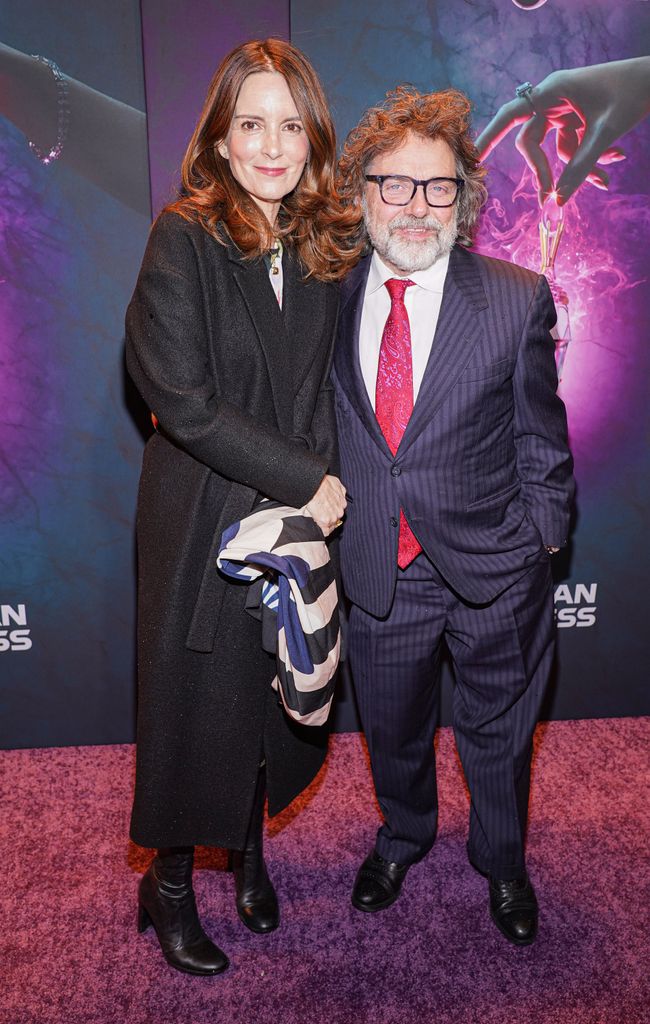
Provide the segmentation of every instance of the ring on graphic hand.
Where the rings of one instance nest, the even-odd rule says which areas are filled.
[[[534,106],[531,95],[534,87],[531,82],[524,82],[516,87],[516,97],[525,99],[530,107],[533,116],[536,116],[537,112]]]

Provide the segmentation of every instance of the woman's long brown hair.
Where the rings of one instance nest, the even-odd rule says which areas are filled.
[[[269,250],[277,236],[296,251],[308,275],[326,281],[339,280],[356,261],[360,255],[359,233],[360,214],[357,209],[344,209],[337,196],[334,184],[336,149],[334,125],[318,77],[303,53],[283,40],[270,38],[264,41],[251,41],[236,48],[223,60],[211,81],[205,103],[182,163],[183,197],[167,207],[189,220],[197,221],[219,241],[225,242],[221,224],[245,257],[256,258]],[[295,102],[310,144],[308,159],[299,183],[282,201],[277,225],[273,229],[254,201],[232,175],[228,160],[220,155],[217,146],[228,136],[241,86],[248,75],[257,72],[278,72],[284,77]]]

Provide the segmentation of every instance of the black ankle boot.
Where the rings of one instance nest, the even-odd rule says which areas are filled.
[[[242,922],[251,930],[258,933],[270,932],[279,926],[279,909],[275,891],[267,871],[263,855],[263,828],[264,806],[266,791],[266,772],[263,766],[259,772],[255,791],[253,807],[244,850],[231,852],[231,864],[235,879],[237,911]]]
[[[228,957],[206,936],[199,919],[192,885],[193,847],[161,849],[140,882],[139,897],[138,930],[143,933],[152,923],[157,934],[163,954],[170,965],[180,971],[198,975],[212,975],[224,971],[229,965]]]

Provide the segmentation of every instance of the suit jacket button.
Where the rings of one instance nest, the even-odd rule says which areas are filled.
[[[401,475],[401,468],[394,465],[391,469],[391,474],[393,477],[397,477]]]
[[[390,525],[395,528],[398,526],[399,522],[397,518],[391,516],[390,521]]]

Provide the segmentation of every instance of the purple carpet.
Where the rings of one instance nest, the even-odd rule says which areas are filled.
[[[428,858],[409,872],[400,901],[380,915],[364,915],[351,908],[349,894],[357,866],[372,845],[378,820],[364,746],[356,734],[334,736],[327,766],[299,803],[270,824],[266,857],[280,897],[283,915],[280,930],[267,937],[250,934],[237,918],[223,852],[200,850],[195,890],[205,927],[232,959],[228,972],[208,980],[179,974],[164,964],[152,929],[140,937],[136,931],[136,886],[152,854],[126,843],[134,754],[132,746],[11,751],[3,753],[2,863],[8,866],[2,885],[0,1013],[2,1024],[271,1024],[609,1024],[646,1024],[650,1019],[650,817],[648,794],[650,718],[553,723],[539,729],[532,790],[529,865],[541,905],[540,936],[534,946],[518,950],[502,938],[488,918],[485,881],[470,868],[464,853],[468,800],[449,729],[441,730],[438,747],[441,814],[439,838]]]

